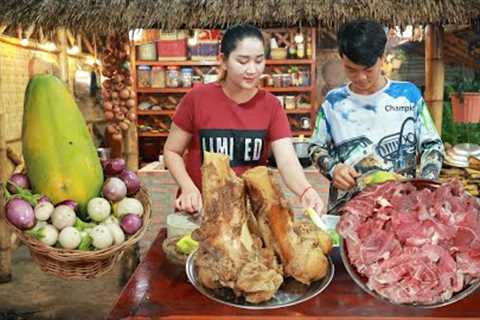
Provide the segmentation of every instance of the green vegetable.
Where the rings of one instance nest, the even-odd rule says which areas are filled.
[[[80,218],[76,217],[75,223],[74,224],[74,228],[81,232],[88,228],[93,228],[97,225],[93,223],[88,223],[81,220]]]
[[[8,190],[6,184],[2,184],[2,187],[5,199],[8,201],[11,198],[19,198],[24,200],[28,202],[34,207],[38,204],[38,202],[43,196],[39,194],[36,194],[27,189],[24,189],[17,185],[11,182],[8,183],[17,189],[15,194],[11,194]]]
[[[78,250],[84,251],[88,251],[92,249],[92,239],[88,233],[89,232],[83,231],[81,233],[80,231],[81,238],[80,245],[79,243]]]
[[[198,248],[198,242],[194,240],[191,238],[191,234],[187,234],[179,240],[176,244],[176,248],[179,252],[183,254],[188,255],[192,252]]]
[[[334,230],[327,230],[327,232],[332,240],[333,247],[334,246],[339,246],[340,242],[340,235]]]

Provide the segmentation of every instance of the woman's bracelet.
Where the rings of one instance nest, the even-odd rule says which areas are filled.
[[[300,196],[300,201],[302,201],[304,196],[309,189],[313,189],[314,188],[310,185],[311,186],[307,186],[303,191]]]

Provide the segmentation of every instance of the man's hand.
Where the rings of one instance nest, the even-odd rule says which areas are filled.
[[[355,178],[359,176],[359,175],[354,168],[346,164],[340,163],[335,168],[333,174],[333,178],[332,182],[335,187],[341,190],[346,191],[352,188],[357,184]]]

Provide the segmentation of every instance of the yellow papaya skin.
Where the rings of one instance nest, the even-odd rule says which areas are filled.
[[[86,205],[90,199],[99,195],[103,182],[103,173],[100,161],[85,121],[73,97],[63,82],[54,76],[50,75],[37,75],[30,80],[25,93],[24,110],[22,129],[22,143],[23,153],[28,174],[34,192],[45,195],[55,204],[68,199],[76,201],[79,205],[82,216],[86,217]]]

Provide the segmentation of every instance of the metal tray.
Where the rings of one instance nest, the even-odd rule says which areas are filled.
[[[258,304],[253,304],[245,301],[244,297],[236,297],[232,289],[228,288],[215,289],[215,290],[204,287],[199,281],[197,277],[197,269],[195,265],[195,261],[197,250],[188,257],[186,264],[186,273],[189,280],[198,291],[209,298],[217,302],[239,308],[257,310],[273,309],[291,306],[308,300],[319,294],[329,285],[333,278],[334,274],[334,265],[330,257],[327,256],[329,263],[329,269],[326,276],[322,279],[314,282],[308,286],[300,283],[292,278],[285,278],[284,282],[272,299]]]
[[[396,305],[408,306],[426,309],[431,309],[445,306],[457,302],[470,295],[480,287],[480,283],[479,279],[465,287],[462,291],[456,293],[448,300],[431,304],[397,304],[382,296],[369,288],[366,284],[368,279],[358,273],[355,267],[351,265],[348,256],[348,251],[344,239],[340,236],[340,253],[342,261],[349,275],[362,290],[374,297],[380,300]],[[437,188],[442,184],[436,181],[420,179],[411,179],[406,181],[414,184],[419,189],[427,188],[432,190]]]
[[[477,157],[480,156],[480,145],[469,143],[460,143],[462,144],[458,144],[453,147],[453,153],[466,157],[464,158],[468,158],[468,156],[473,156]]]

